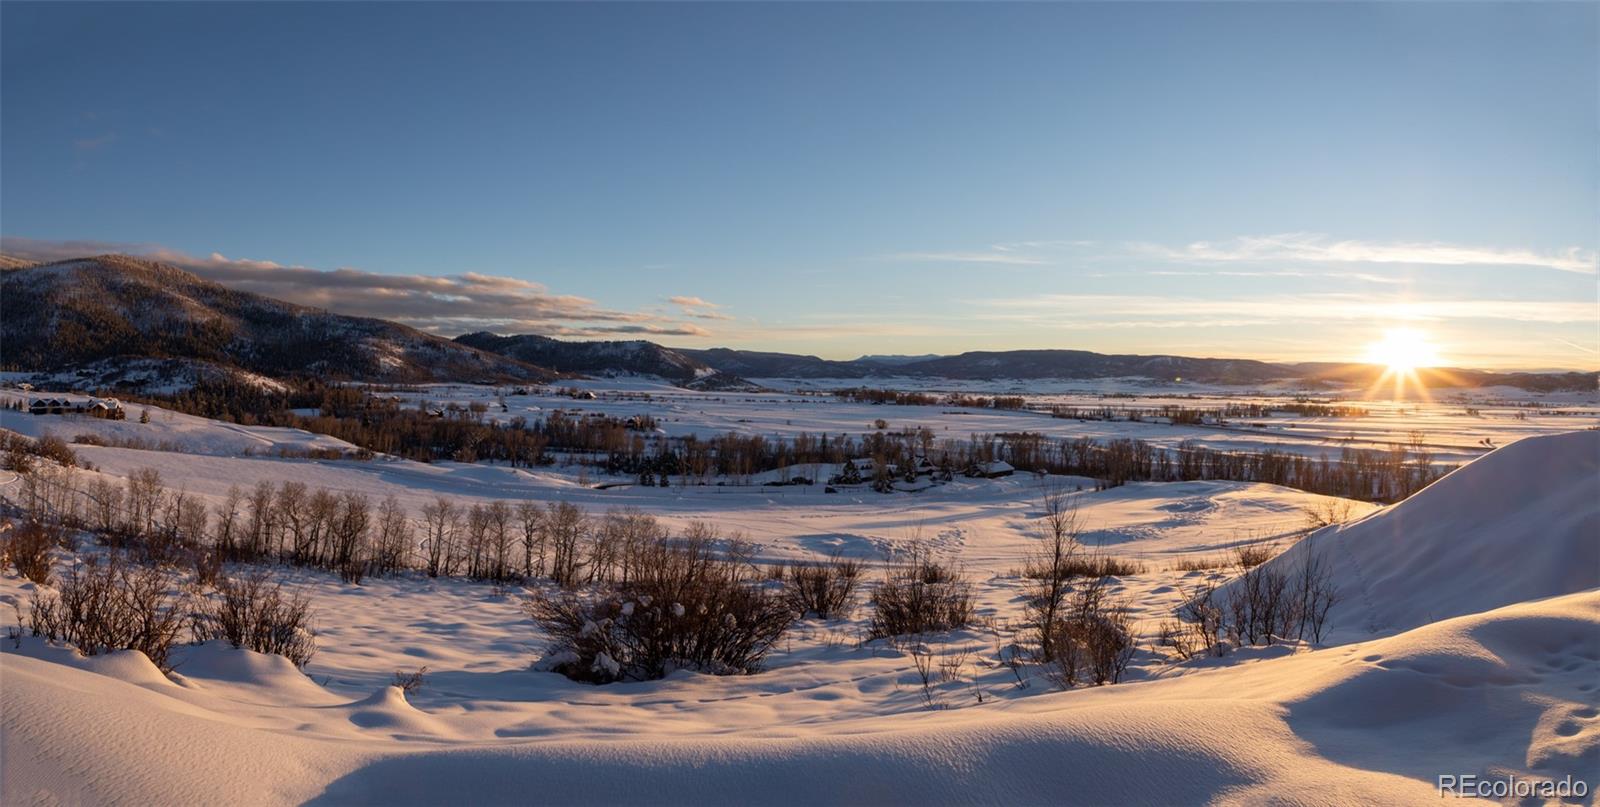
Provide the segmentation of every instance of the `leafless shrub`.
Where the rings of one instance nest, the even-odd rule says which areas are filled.
[[[139,650],[159,668],[169,672],[168,652],[183,628],[185,596],[174,592],[171,575],[159,567],[128,564],[116,555],[106,561],[91,556],[65,574],[54,592],[35,591],[30,603],[29,628],[34,635],[75,645],[85,655],[96,655],[122,649]]]
[[[812,615],[823,620],[846,617],[854,610],[857,590],[862,576],[862,567],[858,561],[834,556],[827,561],[815,564],[796,564],[785,567],[783,578],[785,584],[784,595],[791,608],[801,617]]]
[[[204,588],[216,586],[225,576],[225,568],[220,555],[215,548],[202,546],[193,548],[188,551],[188,564],[192,573],[195,585]]]
[[[1352,515],[1354,503],[1347,500],[1332,498],[1327,498],[1303,508],[1306,518],[1307,529],[1313,531],[1328,526],[1340,524],[1349,521]]]
[[[0,538],[0,547],[9,564],[15,568],[18,574],[38,585],[49,585],[52,571],[52,549],[63,543],[62,527],[29,518],[14,526]]]
[[[425,685],[425,675],[428,671],[428,666],[423,666],[418,669],[409,673],[402,670],[396,670],[391,684],[408,694],[419,690]]]
[[[1233,562],[1229,558],[1218,556],[1202,556],[1198,557],[1187,557],[1179,559],[1173,567],[1173,570],[1186,572],[1199,571],[1205,571],[1225,568]]]
[[[1176,612],[1189,634],[1188,644],[1209,655],[1220,656],[1226,652],[1226,646],[1219,641],[1223,628],[1224,610],[1217,601],[1215,585],[1203,582],[1187,592],[1187,599]]]
[[[1111,600],[1105,590],[1105,578],[1099,578],[1078,586],[1063,617],[1051,626],[1054,656],[1046,666],[1047,674],[1063,689],[1081,683],[1099,685],[1119,682],[1135,651],[1131,620],[1123,604]]]
[[[1302,563],[1294,584],[1293,598],[1295,606],[1296,638],[1309,638],[1313,643],[1320,644],[1324,637],[1327,618],[1331,609],[1340,601],[1340,595],[1332,579],[1331,569],[1315,544],[1316,538],[1312,536],[1306,538]]]
[[[652,680],[681,667],[716,674],[750,674],[758,671],[763,658],[793,622],[795,613],[783,598],[759,589],[751,564],[714,552],[714,542],[706,536],[654,541],[637,548],[630,581],[606,585],[591,595],[569,592],[553,594],[535,593],[528,601],[529,616],[553,639],[550,651],[541,665],[575,680],[602,683],[621,680]]]
[[[938,563],[925,553],[917,552],[907,568],[891,571],[873,594],[874,614],[868,625],[868,635],[871,639],[942,632],[967,627],[974,618],[971,585],[949,566]]]
[[[285,593],[281,585],[263,571],[245,577],[222,581],[217,588],[216,596],[202,601],[193,624],[193,633],[196,641],[225,640],[235,647],[284,656],[298,667],[304,667],[316,651],[315,638],[311,628],[312,613],[309,601],[302,595]]]
[[[919,635],[908,639],[903,646],[911,658],[920,682],[920,690],[925,706],[930,709],[940,708],[940,704],[933,689],[933,672],[935,664],[935,655]]]
[[[62,466],[73,467],[78,465],[78,458],[67,442],[59,437],[52,434],[47,434],[36,439],[34,444],[33,453],[40,457],[54,462]]]
[[[1225,605],[1228,619],[1227,627],[1231,640],[1240,645],[1270,644],[1278,637],[1284,635],[1283,627],[1292,616],[1293,603],[1289,596],[1289,580],[1282,572],[1265,564],[1246,567],[1230,589]]]
[[[956,682],[963,679],[962,671],[965,669],[970,652],[970,648],[964,646],[942,656],[939,660],[940,677],[943,682]]]
[[[1192,640],[1193,634],[1189,628],[1182,623],[1174,620],[1169,620],[1161,623],[1158,629],[1157,645],[1171,648],[1180,659],[1187,660],[1192,659],[1196,653],[1196,648]]]
[[[996,660],[1013,674],[1015,686],[1019,689],[1026,689],[1028,685],[1028,678],[1025,672],[1026,667],[1024,662],[1025,650],[1020,645],[1013,643],[1001,646],[997,637],[996,642]]]
[[[1241,571],[1249,570],[1271,559],[1276,553],[1274,544],[1247,544],[1235,548],[1233,554],[1233,563]]]
[[[1125,577],[1143,573],[1148,570],[1145,565],[1133,560],[1098,553],[1078,555],[1054,567],[1061,580],[1094,577]],[[1017,573],[1022,577],[1034,580],[1050,580],[1053,567],[1030,561]]]
[[[1228,634],[1237,645],[1271,644],[1279,640],[1309,639],[1318,644],[1324,637],[1328,614],[1340,598],[1332,579],[1331,570],[1313,542],[1303,547],[1299,569],[1286,571],[1275,567],[1286,564],[1260,565],[1246,569],[1233,584],[1225,604]],[[1305,541],[1312,542],[1316,539],[1309,537]]]

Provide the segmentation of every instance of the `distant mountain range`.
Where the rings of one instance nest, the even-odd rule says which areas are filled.
[[[1143,378],[1155,381],[1250,385],[1283,382],[1347,386],[1376,384],[1384,370],[1373,365],[1333,363],[1273,363],[1254,360],[1153,355],[1113,355],[1075,350],[974,351],[950,356],[867,355],[844,362],[805,355],[720,348],[700,349],[669,348],[649,341],[565,341],[538,335],[467,334],[451,340],[385,320],[340,315],[225,287],[169,265],[120,255],[105,255],[38,265],[0,256],[0,367],[10,370],[91,375],[107,387],[134,368],[147,383],[159,367],[197,374],[242,372],[271,377],[301,376],[381,382],[539,383],[582,375],[651,375],[685,387],[712,390],[755,389],[749,379],[838,379],[866,385],[891,377],[962,380]],[[1436,369],[1420,373],[1429,386],[1512,386],[1541,391],[1596,390],[1597,373],[1507,373]]]
[[[656,376],[690,389],[727,389],[754,388],[751,384],[736,376],[723,372],[690,356],[689,352],[666,347],[644,340],[606,341],[565,341],[534,334],[502,336],[487,332],[476,332],[457,337],[455,342],[532,364],[572,373],[612,376],[623,374]]]

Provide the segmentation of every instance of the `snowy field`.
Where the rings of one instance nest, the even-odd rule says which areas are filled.
[[[876,418],[956,436],[1028,429],[1058,436],[1131,436],[1166,445],[1190,438],[1218,448],[1317,451],[1401,441],[1421,429],[1443,460],[1467,464],[1404,503],[1383,508],[1262,484],[1214,482],[1132,484],[1100,491],[1086,478],[958,480],[914,493],[824,492],[817,486],[595,487],[608,479],[577,467],[529,469],[394,459],[309,459],[308,450],[354,451],[348,444],[295,430],[238,427],[151,408],[150,422],[70,419],[3,411],[0,427],[30,435],[96,433],[109,444],[73,446],[96,476],[119,482],[142,468],[156,468],[166,486],[217,503],[231,487],[286,482],[398,500],[413,513],[441,495],[462,506],[494,500],[577,503],[593,513],[636,507],[676,529],[702,520],[755,541],[759,562],[855,557],[878,579],[883,562],[920,548],[960,569],[975,587],[976,625],[922,640],[941,671],[926,693],[910,646],[866,637],[867,604],[846,619],[800,621],[752,677],[675,672],[662,681],[588,685],[530,668],[548,642],[523,611],[521,589],[409,574],[348,584],[323,571],[284,570],[287,580],[314,602],[319,651],[302,673],[284,660],[214,643],[181,649],[171,677],[133,653],[86,658],[31,638],[0,646],[4,804],[711,803],[1401,803],[1437,801],[1438,774],[1588,780],[1591,804],[1600,772],[1600,442],[1593,401],[1561,400],[1539,410],[1510,399],[1372,404],[1368,418],[1273,417],[1265,430],[1057,419],[1037,412],[859,404],[806,393],[699,394],[638,380],[588,382],[596,399],[507,394],[483,387],[433,387],[400,394],[435,403],[484,403],[497,419],[559,410],[654,416],[667,435],[737,432],[768,435],[865,431]],[[1037,666],[1003,664],[1022,614],[1024,558],[1037,545],[1042,491],[1051,485],[1073,490],[1087,546],[1135,565],[1109,584],[1132,618],[1138,648],[1122,683],[1060,691]],[[1198,582],[1232,585],[1231,551],[1255,544],[1286,552],[1268,564],[1288,564],[1320,545],[1342,594],[1322,647],[1302,641],[1183,661],[1157,642],[1159,630]],[[1213,406],[1239,397],[1103,399],[1097,393],[1050,391],[1049,403]],[[1347,505],[1347,524],[1306,535],[1307,513]],[[0,600],[25,604],[34,587],[8,568],[0,580]],[[428,667],[425,686],[408,694],[388,685],[396,673]]]
[[[573,399],[552,388],[532,388],[530,395],[505,394],[509,389],[460,385],[432,385],[398,393],[407,402],[488,406],[488,418],[546,417],[556,410],[578,416],[594,413],[620,418],[649,414],[666,436],[737,434],[789,438],[802,433],[859,434],[875,430],[880,418],[891,432],[927,428],[939,439],[1027,431],[1054,438],[1139,439],[1167,449],[1188,441],[1217,450],[1244,451],[1276,450],[1336,458],[1342,448],[1385,449],[1409,443],[1417,433],[1439,463],[1457,463],[1530,435],[1600,426],[1600,393],[1541,394],[1506,388],[1441,391],[1423,400],[1368,399],[1356,394],[1269,393],[1212,386],[1177,390],[1127,382],[1057,382],[1058,390],[1031,381],[1025,392],[1006,385],[966,385],[928,382],[893,384],[892,388],[909,392],[1021,395],[1029,408],[1015,411],[941,405],[882,405],[847,401],[825,391],[863,385],[860,379],[805,383],[770,379],[762,383],[788,392],[748,393],[700,393],[641,378],[578,381],[570,386],[593,393],[594,399]],[[1050,416],[1050,408],[1095,409],[1110,407],[1122,418],[1128,410],[1150,413],[1166,406],[1211,410],[1236,405],[1290,405],[1300,398],[1324,405],[1365,409],[1365,417],[1306,417],[1279,411],[1268,417],[1229,418],[1226,423],[1176,425],[1148,413],[1141,420],[1082,420]]]

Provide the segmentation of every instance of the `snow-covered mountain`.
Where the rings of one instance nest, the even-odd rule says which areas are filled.
[[[324,378],[397,382],[547,380],[556,374],[540,367],[483,351],[389,321],[339,315],[225,287],[169,265],[118,255],[101,256],[7,269],[0,273],[0,363],[19,371],[57,372],[115,361],[168,360],[188,374],[237,371],[268,376],[313,375]]]

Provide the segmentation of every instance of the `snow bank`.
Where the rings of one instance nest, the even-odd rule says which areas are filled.
[[[1586,590],[1600,585],[1600,431],[1583,431],[1524,439],[1495,451],[1451,473],[1406,500],[1359,520],[1312,534],[1267,564],[1292,575],[1308,552],[1319,552],[1329,565],[1342,599],[1330,615],[1334,638],[1347,642],[1374,633],[1390,633],[1458,615],[1481,612],[1514,603]]]
[[[1384,639],[1156,681],[1040,696],[951,711],[920,711],[817,726],[816,734],[752,738],[730,725],[690,738],[639,734],[594,740],[507,738],[497,742],[437,743],[413,730],[493,717],[494,710],[425,714],[406,704],[398,690],[385,689],[362,701],[333,708],[222,700],[185,700],[84,670],[1,652],[5,721],[0,800],[102,803],[585,803],[826,804],[849,803],[1191,803],[1229,801],[1437,803],[1433,777],[1441,772],[1547,779],[1590,776],[1600,755],[1600,720],[1591,700],[1600,672],[1600,593],[1586,592],[1449,620]],[[353,734],[347,722],[373,717],[385,725]]]

